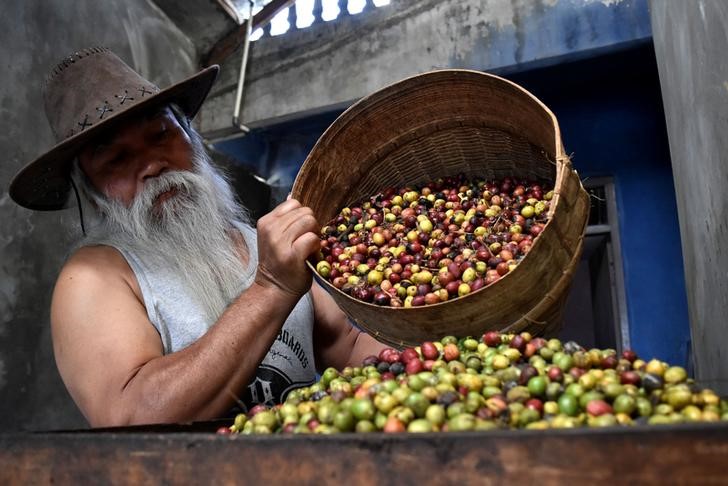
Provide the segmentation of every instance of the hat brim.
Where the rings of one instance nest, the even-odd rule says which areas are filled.
[[[160,91],[127,109],[111,116],[87,129],[62,141],[19,171],[10,184],[9,193],[12,199],[22,206],[33,210],[46,211],[64,209],[73,205],[68,196],[71,188],[70,176],[71,164],[81,148],[102,131],[109,130],[128,119],[156,106],[162,106],[169,103],[176,103],[189,118],[194,118],[217,78],[219,66],[213,65],[182,81]]]

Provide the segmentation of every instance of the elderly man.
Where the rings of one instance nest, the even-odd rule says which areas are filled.
[[[310,210],[291,198],[258,221],[257,232],[250,227],[226,180],[211,164],[199,136],[189,124],[216,78],[217,66],[161,91],[104,48],[92,48],[72,55],[54,69],[45,86],[46,112],[59,144],[26,167],[12,181],[10,194],[17,203],[35,210],[54,210],[77,203],[87,232],[62,269],[54,291],[50,316],[56,362],[69,392],[92,426],[102,426],[202,420],[223,416],[234,407],[279,403],[291,389],[314,382],[316,369],[360,363],[366,355],[377,353],[383,345],[352,327],[327,293],[312,283],[304,260],[319,248],[318,225]]]

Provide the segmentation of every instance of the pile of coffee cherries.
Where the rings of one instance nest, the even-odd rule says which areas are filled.
[[[393,307],[412,307],[439,303],[468,294],[497,281],[512,270],[527,253],[546,223],[553,192],[538,182],[507,178],[500,180],[469,180],[463,175],[444,178],[418,188],[389,189],[359,204],[345,208],[321,230],[321,248],[316,261],[316,271],[339,289],[364,302]]]
[[[390,348],[365,359],[361,367],[348,367],[342,370],[326,369],[317,383],[291,392],[284,403],[270,408],[260,405],[236,417],[233,425],[217,430],[222,434],[316,433],[321,434],[344,432],[439,432],[521,428],[534,429],[670,424],[685,422],[728,421],[728,401],[722,400],[712,391],[698,387],[682,368],[657,360],[643,361],[630,350],[619,355],[613,350],[585,349],[574,342],[563,343],[556,339],[533,338],[526,333],[516,335],[488,332],[481,339],[446,337],[438,342],[426,342],[417,347],[400,351]]]

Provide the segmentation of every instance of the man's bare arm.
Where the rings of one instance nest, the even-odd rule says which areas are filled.
[[[160,338],[148,319],[145,308],[134,288],[135,281],[126,262],[118,252],[108,247],[84,248],[71,258],[62,271],[54,292],[51,316],[54,346],[58,367],[71,394],[92,426],[98,426],[202,420],[220,416],[235,402],[234,397],[251,379],[291,310],[311,283],[302,260],[318,246],[317,236],[310,231],[318,226],[309,211],[294,201],[288,201],[275,210],[270,218],[259,222],[259,240],[276,240],[269,248],[259,249],[260,261],[255,283],[232,303],[215,324],[202,338],[183,350],[164,356]]]
[[[336,304],[332,297],[315,282],[312,287],[316,321],[314,333],[314,343],[317,365],[321,369],[330,366],[340,370],[346,366],[360,366],[364,358],[370,355],[377,355],[386,345],[377,341],[371,336],[352,326],[345,314]]]

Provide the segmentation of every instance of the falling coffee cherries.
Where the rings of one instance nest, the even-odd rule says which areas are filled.
[[[344,208],[321,231],[321,248],[317,256],[316,271],[336,287],[356,299],[381,306],[410,307],[436,304],[469,294],[495,282],[513,270],[517,264],[529,251],[535,239],[544,229],[554,191],[539,182],[507,177],[501,180],[470,180],[460,175],[441,179],[419,187],[391,188],[356,205]]]

